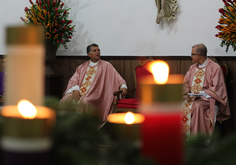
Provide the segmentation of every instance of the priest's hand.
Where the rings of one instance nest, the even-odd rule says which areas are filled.
[[[121,96],[122,98],[127,95],[127,91],[128,92],[126,88],[123,88],[119,91],[121,91]]]
[[[79,100],[81,96],[80,92],[78,90],[74,90],[72,96],[75,101],[75,102],[79,101]]]

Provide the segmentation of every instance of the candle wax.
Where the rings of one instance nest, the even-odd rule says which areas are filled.
[[[145,118],[144,122],[141,125],[142,152],[143,155],[153,159],[153,160],[157,162],[157,164],[166,165],[182,165],[183,163],[183,151],[181,131],[181,126],[180,119],[181,115],[180,112],[164,113],[165,112],[161,113],[144,114]]]

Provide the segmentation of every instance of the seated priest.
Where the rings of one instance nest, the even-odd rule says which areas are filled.
[[[207,47],[203,44],[197,44],[192,47],[191,59],[194,64],[190,66],[190,67],[184,78],[184,98],[182,116],[182,127],[185,138],[189,137],[193,137],[199,134],[207,135],[209,142],[213,133],[216,120],[220,121],[224,121],[230,117],[230,112],[227,93],[223,72],[221,68],[218,64],[207,57]]]
[[[110,63],[106,61],[100,59],[100,50],[98,44],[92,44],[87,47],[87,55],[89,56],[90,60],[77,67],[77,68],[74,74],[70,79],[65,92],[64,91],[63,97],[60,102],[60,109],[66,110],[68,103],[73,103],[71,102],[90,104],[97,108],[99,111],[98,113],[101,118],[103,123],[106,121],[108,114],[112,113],[113,107],[112,105],[114,100],[113,92],[121,89],[121,98],[127,94],[127,86],[125,81]]]

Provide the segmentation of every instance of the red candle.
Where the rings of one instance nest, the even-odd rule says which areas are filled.
[[[141,99],[140,112],[144,115],[145,119],[141,126],[141,135],[142,147],[141,151],[143,156],[153,159],[157,164],[164,165],[172,165],[174,164],[179,165],[183,165],[183,145],[181,133],[181,111],[182,89],[182,76],[178,75],[164,75],[168,73],[168,68],[166,72],[165,68],[158,68],[162,75],[165,72],[163,76],[159,74],[154,74],[154,78],[156,76],[161,79],[153,81],[153,77],[151,78],[146,78],[141,84]]]
[[[158,163],[156,164],[167,165],[171,165],[175,164],[178,165],[182,165],[183,163],[183,149],[180,129],[180,113],[176,112],[177,113],[166,114],[168,113],[149,114],[145,115],[145,119],[141,126],[142,149],[142,154],[153,159]]]

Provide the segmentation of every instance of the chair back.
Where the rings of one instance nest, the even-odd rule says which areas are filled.
[[[222,70],[224,75],[224,78],[226,81],[228,73],[228,68],[226,64],[224,63],[220,63],[216,60],[214,56],[210,56],[209,58],[218,64],[219,64]]]
[[[142,64],[137,65],[135,68],[135,80],[136,92],[135,94],[136,98],[140,98],[139,93],[140,92],[139,83],[144,77],[148,76],[152,76],[152,73],[150,72],[146,69],[148,64],[152,61],[153,61],[153,58],[150,58],[148,59]]]

